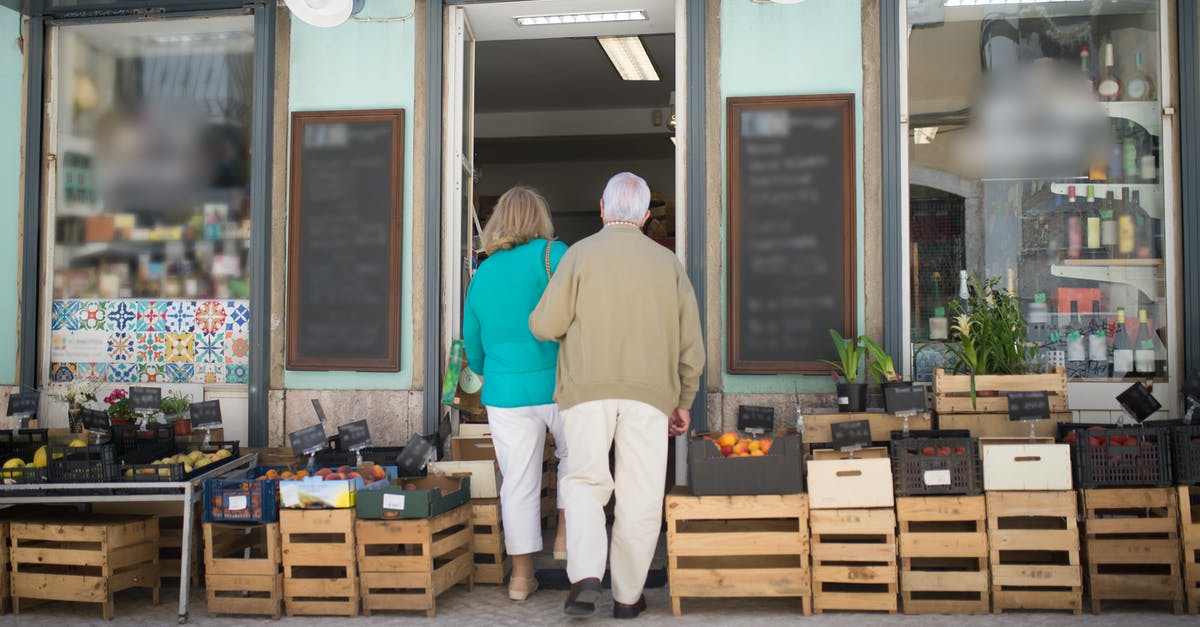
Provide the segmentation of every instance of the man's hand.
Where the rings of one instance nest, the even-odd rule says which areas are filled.
[[[668,434],[671,436],[677,436],[686,433],[690,426],[690,410],[683,408],[676,408],[669,417]]]

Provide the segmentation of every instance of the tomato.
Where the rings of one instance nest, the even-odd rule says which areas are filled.
[[[1089,436],[1089,446],[1095,447],[1104,446],[1106,443],[1106,438],[1099,436]]]
[[[1065,436],[1064,441],[1070,445],[1076,445],[1078,438],[1076,431],[1071,431]]]
[[[935,456],[935,451],[934,447],[927,446],[921,449],[921,454],[924,456]]]
[[[951,456],[951,447],[937,447],[937,456]]]
[[[962,455],[966,454],[966,448],[964,447],[955,447],[953,451],[954,455]]]

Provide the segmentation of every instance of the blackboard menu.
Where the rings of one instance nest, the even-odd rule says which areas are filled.
[[[926,391],[923,386],[908,383],[885,385],[883,389],[887,412],[894,415],[925,412],[927,408]]]
[[[400,312],[404,111],[398,110],[299,112],[292,115],[288,264],[287,368],[297,370],[399,371],[400,365]]]
[[[728,356],[730,373],[827,373],[831,368],[820,360],[838,360],[827,330],[834,329],[848,338],[856,334],[856,190],[853,94],[727,98],[728,235]]]

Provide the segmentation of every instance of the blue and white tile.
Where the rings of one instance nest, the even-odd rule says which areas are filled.
[[[248,384],[248,365],[244,364],[227,364],[225,378],[225,383],[236,384]]]
[[[174,333],[194,333],[196,324],[196,301],[190,300],[173,300],[166,302],[163,315],[165,322],[166,331]]]
[[[167,381],[174,383],[190,383],[195,375],[195,365],[190,363],[168,363],[164,365],[163,370]]]
[[[249,331],[249,302],[245,300],[229,300],[225,306],[226,313],[225,324],[225,332],[245,333]]]
[[[195,333],[195,361],[198,363],[223,363],[225,352],[225,334],[221,333]]]
[[[52,311],[51,330],[79,330],[79,325],[78,313],[80,306],[80,301],[76,300],[54,300],[52,304]]]
[[[138,371],[137,364],[132,362],[113,362],[108,364],[108,381],[116,383],[131,383],[137,381]]]
[[[108,329],[116,331],[132,331],[136,328],[137,312],[137,302],[132,300],[116,300],[109,301],[106,313]]]

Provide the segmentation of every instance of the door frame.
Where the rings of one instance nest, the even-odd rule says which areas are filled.
[[[443,177],[445,117],[452,111],[444,106],[447,84],[445,59],[446,7],[495,2],[504,0],[428,0],[426,19],[426,82],[425,105],[430,121],[426,125],[425,218],[425,275],[431,279],[437,276],[438,284],[428,280],[424,305],[425,323],[423,373],[424,404],[423,425],[425,433],[436,433],[442,411],[439,394],[448,338],[454,334],[454,327],[443,327],[446,322],[442,315],[444,289],[454,285],[442,285],[451,269],[443,267],[443,249],[447,241],[444,228],[443,190],[448,189]],[[676,0],[676,60],[677,70],[676,113],[678,122],[676,128],[676,205],[685,208],[676,214],[677,250],[692,283],[699,307],[702,331],[706,320],[706,218],[705,89],[706,75],[705,57],[706,0]],[[702,372],[698,394],[691,410],[693,430],[707,430],[707,376]],[[459,174],[446,172],[446,177]]]

